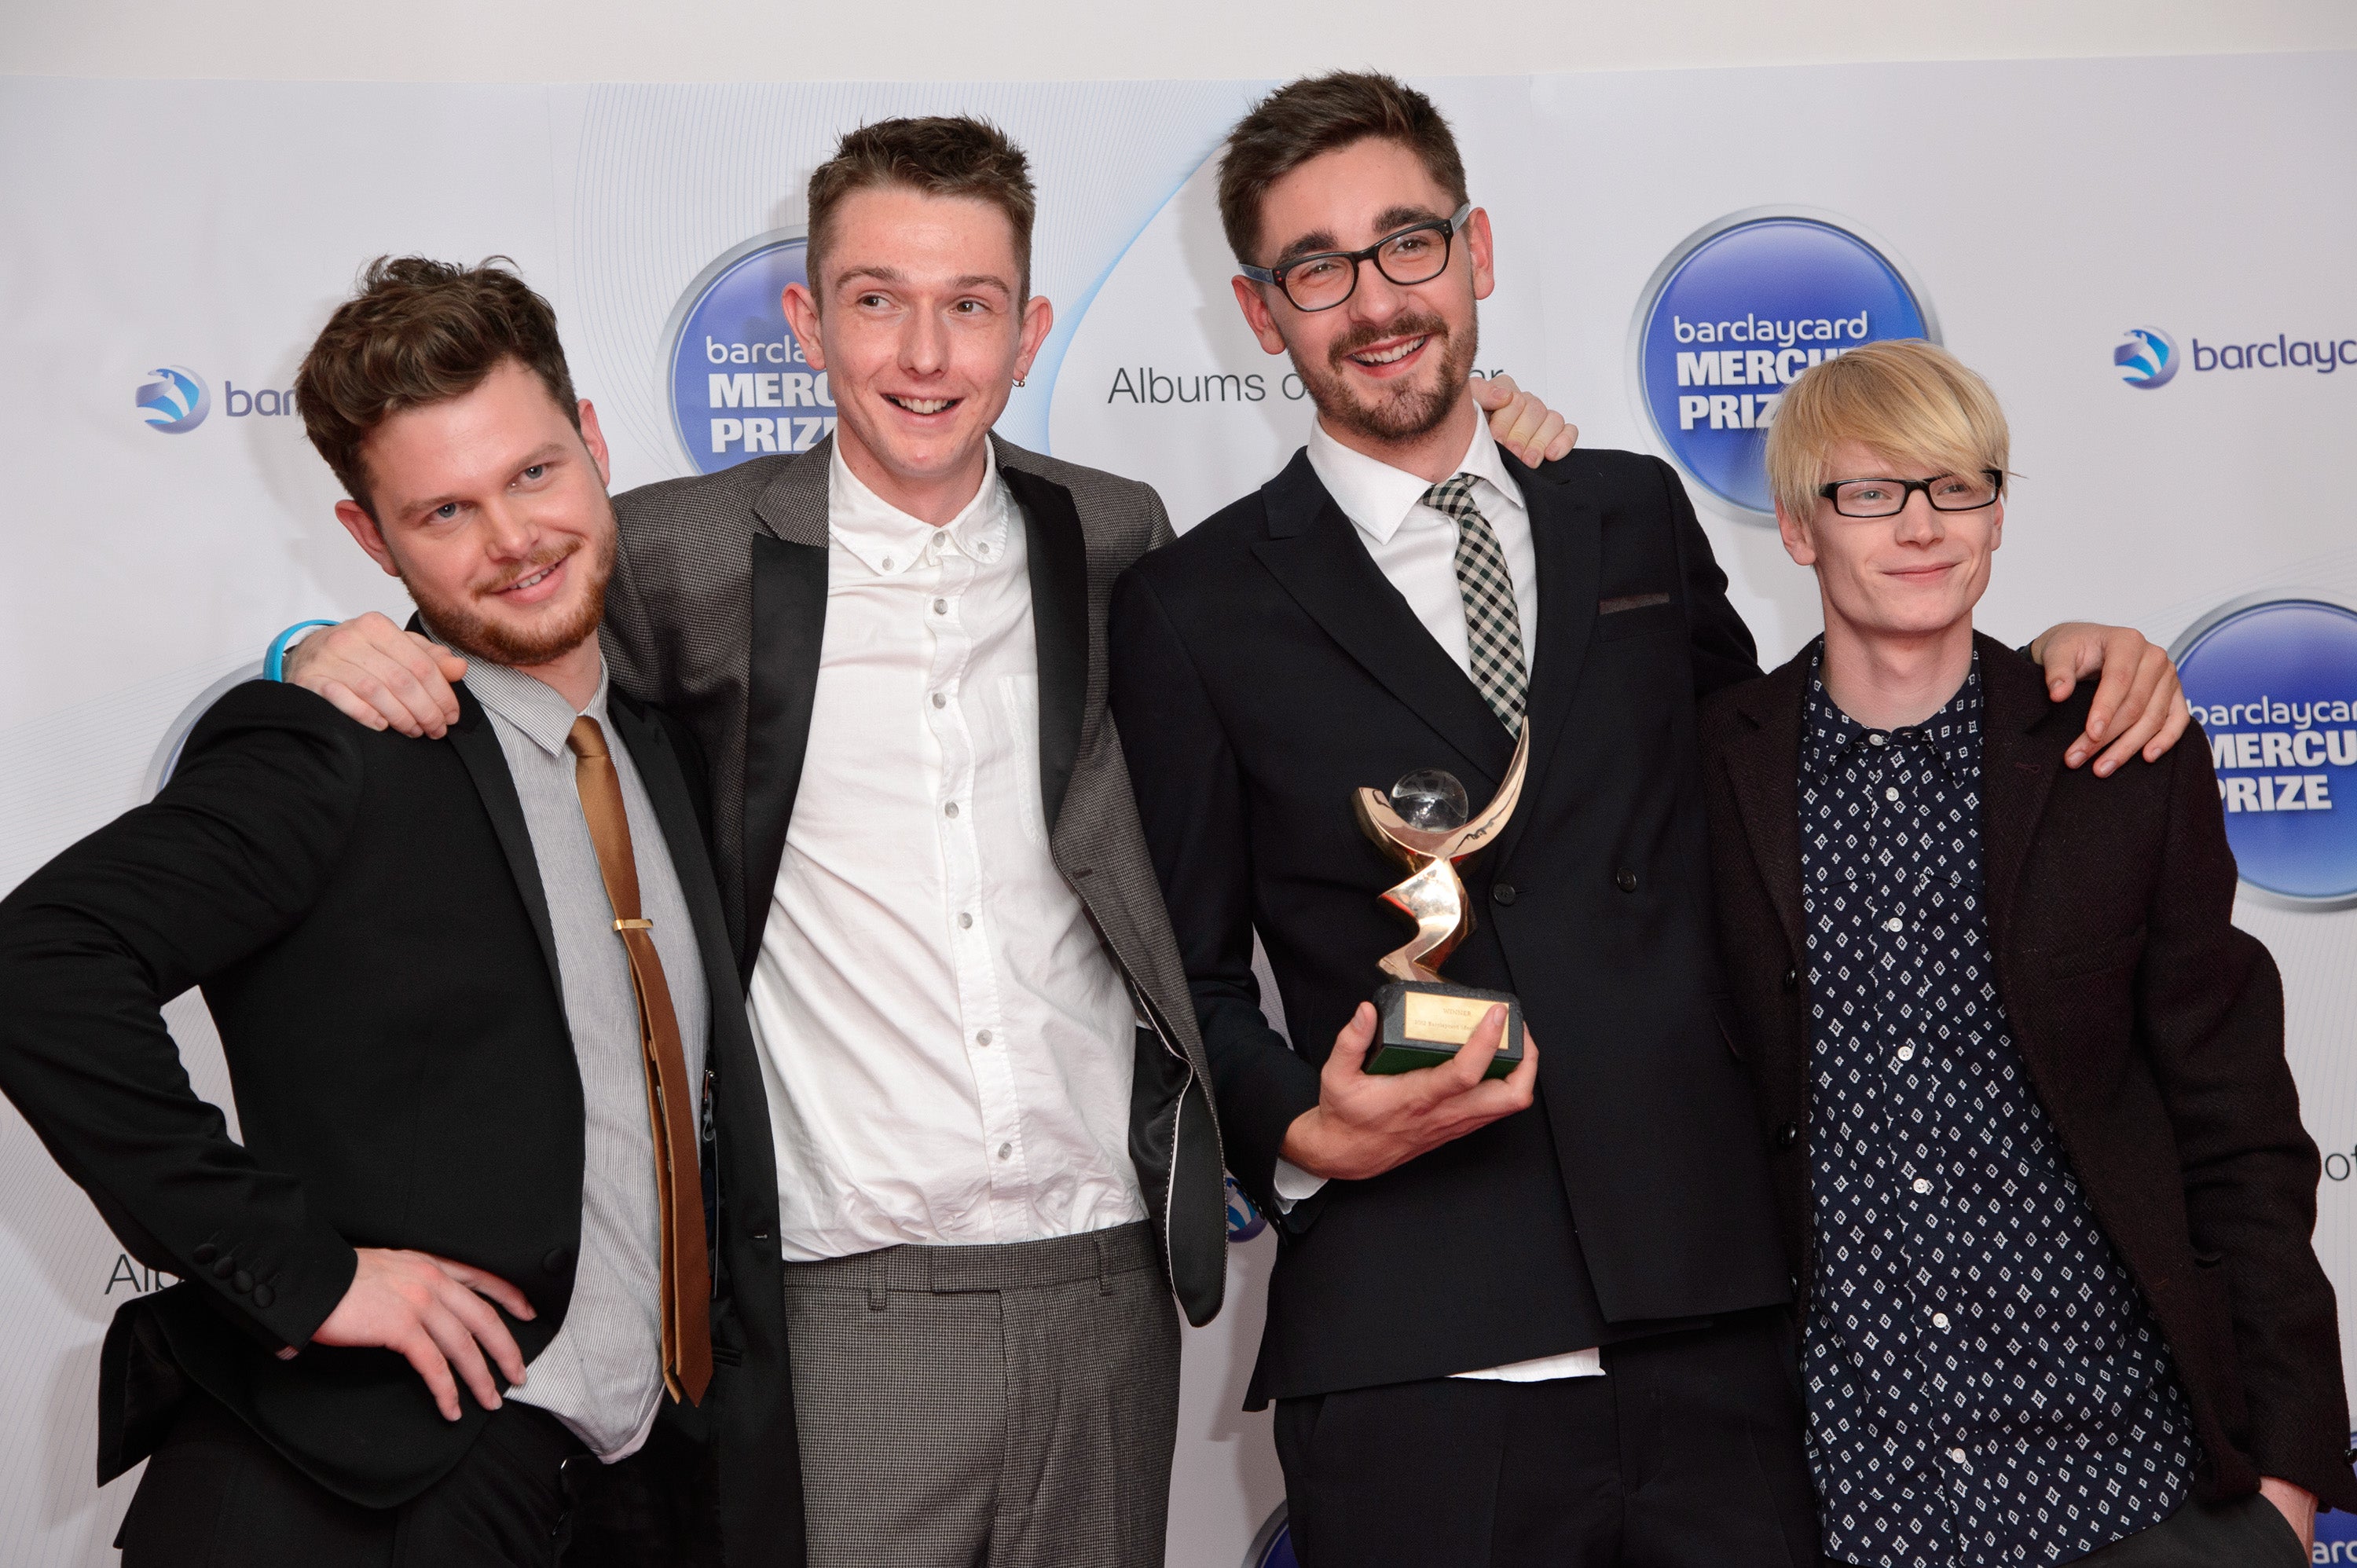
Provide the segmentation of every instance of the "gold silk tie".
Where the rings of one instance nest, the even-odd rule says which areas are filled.
[[[661,1337],[665,1386],[674,1399],[700,1404],[712,1372],[709,1319],[711,1289],[695,1126],[696,1100],[689,1080],[676,1015],[650,922],[641,917],[639,884],[626,809],[606,740],[596,720],[581,714],[574,723],[567,743],[576,757],[576,788],[620,938],[628,956],[639,1013],[661,1219]]]

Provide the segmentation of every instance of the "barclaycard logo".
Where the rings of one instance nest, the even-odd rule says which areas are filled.
[[[1807,209],[1759,208],[1740,211],[1706,225],[1674,248],[1647,284],[1631,324],[1631,358],[1636,399],[1659,444],[1707,504],[1740,521],[1771,524],[1774,512],[1762,459],[1766,432],[1784,388],[1810,367],[1866,342],[1892,338],[1940,338],[1932,306],[1910,272],[1884,246],[1842,218]]]
[[[185,366],[166,366],[147,371],[149,379],[137,387],[136,405],[148,427],[166,434],[184,434],[201,424],[210,411],[211,396],[209,383],[194,371]]]
[[[1287,1506],[1281,1502],[1256,1533],[1243,1558],[1242,1568],[1299,1568],[1289,1535]]]
[[[836,410],[824,371],[813,371],[786,324],[780,296],[788,283],[806,282],[807,231],[796,227],[760,235],[727,250],[700,272],[675,306],[664,333],[662,395],[683,456],[698,473],[712,474],[758,456],[807,451],[835,428]]]
[[[1267,1230],[1267,1220],[1232,1176],[1223,1175],[1227,1239],[1232,1243],[1248,1242]]]
[[[2224,605],[2194,625],[2172,650],[2191,710],[2208,736],[2230,843],[2245,888],[2263,901],[2292,908],[2328,909],[2357,905],[2357,610],[2306,592],[2248,596]]]
[[[2123,381],[2128,385],[2142,390],[2154,390],[2168,384],[2181,368],[2177,344],[2171,336],[2158,328],[2130,328],[2113,352],[2114,364],[2124,369]]]

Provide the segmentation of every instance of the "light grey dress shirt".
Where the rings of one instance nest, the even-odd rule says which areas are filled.
[[[582,1226],[575,1283],[564,1324],[509,1396],[550,1411],[608,1463],[625,1457],[644,1443],[662,1399],[660,1307],[660,1217],[637,1004],[630,970],[575,783],[575,759],[566,744],[576,711],[549,685],[519,671],[475,658],[464,681],[491,719],[520,799],[549,909],[560,972],[562,997],[580,1076],[586,1113]],[[710,1014],[702,954],[660,823],[627,747],[608,718],[608,682],[603,674],[587,713],[604,730],[628,816],[642,906],[670,985],[691,1084],[701,1084]]]

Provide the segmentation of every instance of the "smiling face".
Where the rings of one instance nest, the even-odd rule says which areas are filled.
[[[1902,512],[1884,518],[1855,518],[1837,514],[1831,499],[1818,497],[1809,518],[1797,520],[1781,500],[1776,510],[1780,534],[1792,559],[1817,572],[1829,638],[1845,635],[1860,642],[1917,642],[1969,624],[1973,609],[1987,586],[1993,553],[2001,542],[2004,499],[1967,511],[1938,511],[1921,491],[1910,494]],[[1848,439],[1828,447],[1821,469],[1826,483],[1865,478],[1932,479],[1941,472],[1936,467],[1881,456],[1860,442]]]
[[[607,491],[608,455],[590,403],[580,403],[578,431],[536,374],[508,359],[461,396],[398,412],[371,430],[361,450],[371,507],[339,501],[338,518],[385,571],[400,577],[434,630],[461,652],[525,670],[591,652],[615,554],[615,521]]]
[[[820,279],[784,291],[786,316],[813,366],[825,371],[838,412],[837,444],[852,471],[886,500],[930,522],[950,521],[975,493],[985,467],[985,438],[1052,324],[1052,311],[1044,297],[1022,298],[1022,270],[1010,220],[987,201],[888,185],[859,190],[845,199],[832,219]]]
[[[1343,305],[1321,311],[1300,312],[1277,287],[1237,277],[1232,287],[1248,322],[1268,352],[1288,352],[1329,433],[1379,455],[1467,424],[1459,442],[1471,439],[1468,381],[1478,343],[1476,303],[1493,291],[1491,238],[1487,214],[1477,208],[1451,242],[1446,269],[1428,282],[1405,286],[1392,283],[1370,262],[1360,263],[1356,286]],[[1314,252],[1360,250],[1411,224],[1448,218],[1458,206],[1413,149],[1388,137],[1370,136],[1304,162],[1273,183],[1261,203],[1259,264],[1275,267]]]

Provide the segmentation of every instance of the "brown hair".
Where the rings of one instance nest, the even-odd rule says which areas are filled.
[[[1017,296],[1028,299],[1036,198],[1025,154],[1000,128],[973,115],[889,119],[861,126],[843,136],[834,156],[813,171],[807,190],[808,265],[814,296],[823,302],[822,266],[841,203],[859,190],[899,185],[930,195],[964,198],[986,202],[1001,210],[1012,227],[1018,274]]]
[[[1884,339],[1852,348],[1803,371],[1779,401],[1766,443],[1765,463],[1772,491],[1792,518],[1805,526],[1815,518],[1827,454],[1843,441],[1857,441],[1884,461],[1963,475],[1995,469],[2001,488],[2009,456],[2009,433],[2000,404],[1984,379],[1943,349],[1924,339]]]
[[[295,394],[309,439],[354,501],[372,511],[361,455],[364,441],[383,420],[396,413],[459,397],[475,389],[503,361],[513,360],[535,374],[578,430],[578,408],[552,308],[516,274],[511,259],[495,255],[472,269],[420,257],[379,257],[364,270],[359,292],[337,309],[307,354],[296,379]]]
[[[1260,265],[1261,205],[1272,185],[1306,162],[1369,137],[1385,137],[1419,155],[1428,174],[1448,193],[1454,208],[1469,199],[1463,164],[1448,124],[1426,95],[1383,73],[1340,71],[1289,82],[1256,104],[1229,134],[1220,166],[1218,201],[1228,246],[1238,260]]]

